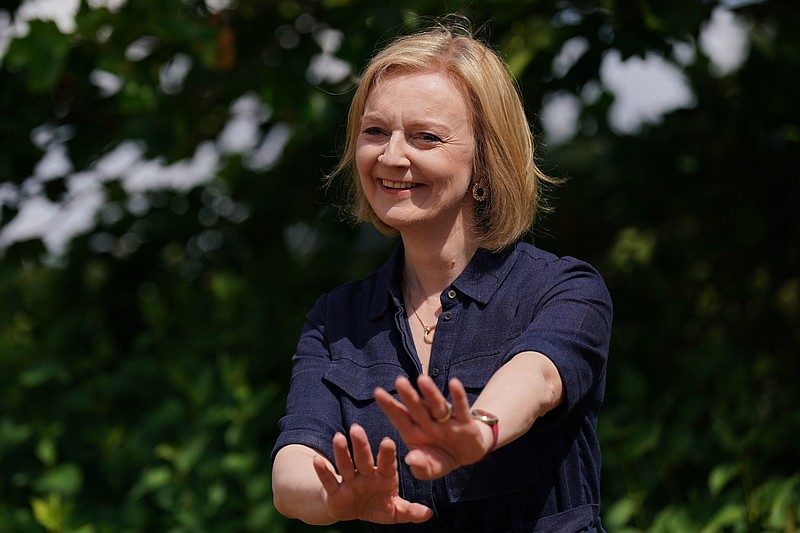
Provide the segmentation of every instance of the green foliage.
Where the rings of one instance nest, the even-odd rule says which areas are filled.
[[[305,313],[323,291],[377,267],[394,243],[338,220],[338,190],[322,190],[320,178],[336,164],[352,78],[378,43],[444,10],[433,2],[374,3],[351,0],[243,2],[218,14],[198,0],[126,2],[118,11],[81,4],[74,31],[65,33],[52,21],[30,21],[30,32],[11,39],[0,70],[0,228],[12,226],[31,195],[62,207],[92,191],[103,200],[94,218],[53,256],[51,238],[21,237],[0,251],[0,531],[90,533],[148,531],[300,531],[309,528],[279,516],[272,506],[269,456],[288,385],[290,359]],[[602,417],[604,523],[613,532],[797,532],[800,513],[799,397],[800,367],[800,225],[796,221],[800,160],[800,10],[794,2],[754,2],[736,9],[751,33],[749,56],[739,70],[717,75],[700,49],[682,69],[697,102],[631,134],[616,133],[607,116],[615,97],[602,87],[594,98],[604,52],[617,49],[623,59],[655,54],[668,59],[680,45],[695,45],[716,4],[709,2],[556,2],[483,0],[462,3],[515,72],[534,124],[548,94],[560,91],[580,97],[579,133],[565,144],[538,147],[544,168],[571,179],[555,193],[556,212],[540,222],[535,238],[542,247],[589,260],[601,270],[615,299],[615,320],[606,405]],[[231,147],[222,141],[236,102],[263,105],[252,135],[258,142],[286,127],[288,140],[266,164],[254,160],[254,146]],[[351,76],[312,83],[307,68],[322,51],[319,32],[327,27],[342,31],[341,46],[330,53],[352,66]],[[563,76],[553,76],[551,67],[564,42],[583,37],[588,49]],[[139,150],[137,181],[103,156],[121,149]],[[38,163],[56,146],[64,149],[72,167],[45,175]],[[92,82],[100,71],[116,76],[119,88],[105,91]],[[218,159],[207,177],[197,171],[210,146]],[[171,81],[165,73],[188,59],[188,73]],[[174,177],[170,185],[141,186],[166,171]],[[96,176],[90,188],[77,188],[76,171]],[[363,530],[350,523],[329,531]]]

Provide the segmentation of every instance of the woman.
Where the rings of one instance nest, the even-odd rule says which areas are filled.
[[[600,453],[596,435],[597,414],[603,399],[612,307],[604,282],[592,267],[576,259],[557,257],[520,240],[532,223],[543,176],[534,163],[532,137],[516,87],[497,55],[462,28],[441,26],[397,40],[370,60],[355,94],[349,115],[347,147],[336,173],[353,175],[354,213],[388,234],[399,234],[402,243],[385,265],[365,279],[347,284],[321,297],[308,315],[295,356],[286,416],[280,422],[281,433],[273,451],[273,487],[275,506],[283,514],[315,525],[357,519],[368,522],[372,531],[603,531],[599,516]]]

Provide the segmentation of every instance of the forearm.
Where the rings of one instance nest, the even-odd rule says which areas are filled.
[[[526,433],[537,419],[563,402],[564,392],[560,376],[557,369],[550,359],[538,352],[524,352],[517,355],[500,368],[493,376],[472,406],[473,408],[487,410],[496,416],[500,420],[497,447],[510,443]],[[491,443],[491,430],[486,424],[481,424],[485,442]]]
[[[329,514],[324,490],[318,476],[313,467],[313,458],[321,455],[313,449],[300,445],[290,445],[279,450],[274,462],[272,472],[272,487],[275,508],[286,517],[299,519],[306,523],[314,525],[327,525],[335,522]]]

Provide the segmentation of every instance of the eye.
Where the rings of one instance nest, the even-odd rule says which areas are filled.
[[[419,133],[418,138],[424,143],[433,144],[441,142],[441,138],[431,133]]]
[[[372,126],[374,127],[369,127],[365,128],[362,132],[362,134],[373,137],[383,135],[384,132],[381,128]]]

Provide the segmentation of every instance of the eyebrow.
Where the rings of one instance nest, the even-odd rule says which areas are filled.
[[[454,129],[452,126],[440,121],[429,118],[425,118],[420,120],[412,120],[408,122],[409,125],[416,128],[430,129],[432,128],[450,131]],[[380,123],[384,123],[386,122],[381,114],[372,112],[374,113],[367,113],[363,114],[360,120],[361,124],[372,121]]]

